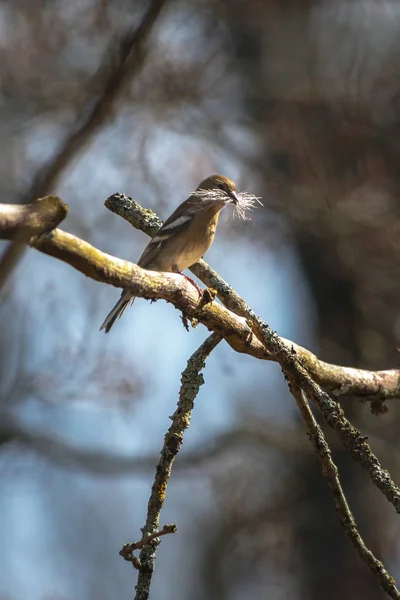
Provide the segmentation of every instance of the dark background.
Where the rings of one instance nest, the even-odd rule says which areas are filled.
[[[138,45],[134,34],[150,4],[121,0],[3,0],[0,4],[0,183],[2,203],[25,202],[54,191],[71,207],[64,228],[111,254],[135,261],[146,238],[103,207],[104,200],[115,191],[127,193],[165,218],[205,176],[218,171],[264,199],[247,227],[224,216],[208,260],[278,333],[312,349],[325,361],[371,369],[391,368],[398,364],[400,285],[399,151],[400,147],[400,6],[396,1],[167,0]],[[0,298],[0,445],[1,599],[132,598],[136,574],[117,554],[123,542],[139,539],[158,453],[177,399],[180,375],[190,354],[207,335],[203,328],[186,334],[176,311],[165,303],[137,302],[106,338],[97,329],[119,294],[86,278],[65,265],[30,249],[6,270],[4,257],[10,248],[2,242],[4,283]],[[153,600],[191,599],[379,599],[384,595],[344,536],[319,467],[278,367],[235,354],[222,343],[210,358],[185,445],[175,465],[161,522],[177,522],[178,534],[162,539],[152,591]],[[393,509],[327,431],[350,505],[366,542],[395,577],[399,577],[399,526]],[[345,414],[360,428],[395,479],[399,480],[397,400],[390,401],[387,415],[373,417],[367,404],[344,398]]]

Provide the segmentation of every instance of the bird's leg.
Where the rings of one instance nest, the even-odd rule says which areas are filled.
[[[203,292],[203,291],[200,287],[193,279],[188,276],[184,274],[180,271],[179,270],[175,264],[172,269],[172,272],[177,273],[183,276],[184,277],[195,287],[199,294],[199,296],[202,296]]]
[[[182,273],[180,274],[183,275],[197,290],[200,296],[202,296],[203,292],[202,288],[190,277]]]

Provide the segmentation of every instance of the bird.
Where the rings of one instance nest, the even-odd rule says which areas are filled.
[[[140,267],[154,271],[180,273],[202,258],[213,242],[221,209],[232,202],[238,206],[240,202],[235,183],[230,179],[221,175],[211,175],[202,181],[191,195],[183,202],[177,208],[164,223],[155,236],[146,246],[137,263]],[[121,317],[127,307],[133,303],[135,296],[130,289],[124,289],[119,300],[107,316],[100,328],[108,333],[117,319]],[[189,280],[198,287],[190,278],[184,275]]]

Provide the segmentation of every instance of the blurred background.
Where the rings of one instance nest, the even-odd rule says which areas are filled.
[[[0,202],[20,204],[54,191],[71,207],[62,227],[111,254],[135,261],[146,243],[146,237],[104,207],[105,198],[119,190],[165,217],[208,175],[220,172],[263,199],[264,207],[254,211],[250,224],[239,223],[226,209],[207,260],[278,333],[312,349],[325,361],[373,369],[396,367],[400,334],[400,209],[399,198],[400,116],[400,4],[393,0],[151,0],[1,0],[0,5]],[[31,250],[20,253],[1,242],[0,281],[0,447],[1,599],[47,600],[132,598],[137,574],[117,555],[122,543],[139,539],[159,451],[176,405],[182,369],[208,332],[202,327],[187,333],[172,305],[138,300],[106,337],[98,329],[120,292],[88,279],[61,262]],[[161,523],[177,522],[178,534],[162,539],[151,594],[152,600],[320,599],[383,599],[377,584],[345,538],[317,461],[278,366],[236,354],[222,342],[209,358],[190,428],[173,470]],[[327,430],[345,491],[367,544],[395,577],[400,577],[399,524],[393,509]],[[342,403],[350,420],[358,426],[398,483],[400,476],[398,444],[399,402],[390,401],[387,415],[373,417],[368,405],[347,397]]]

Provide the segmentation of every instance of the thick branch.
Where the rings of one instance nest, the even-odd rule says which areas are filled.
[[[68,208],[58,196],[52,195],[39,199],[28,205],[20,205],[0,204],[0,224],[1,238],[10,240],[15,239],[28,241],[34,235],[40,235],[48,232],[55,228],[66,217]]]
[[[252,333],[251,329],[243,318],[239,317],[216,302],[210,302],[199,310],[199,294],[192,284],[179,274],[154,272],[145,270],[136,265],[104,253],[82,240],[57,228],[49,234],[31,242],[33,247],[49,255],[68,263],[87,276],[97,281],[124,288],[130,288],[137,296],[149,299],[164,299],[172,303],[188,317],[204,324],[207,328],[220,334],[231,346],[236,351],[250,354],[256,358],[267,359],[268,355],[263,346]],[[0,230],[0,240],[2,235]]]

